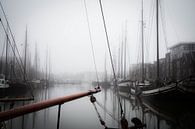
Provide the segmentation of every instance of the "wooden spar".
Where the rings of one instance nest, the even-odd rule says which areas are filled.
[[[1,112],[0,113],[0,122],[8,120],[14,118],[30,113],[34,112],[47,108],[57,105],[60,105],[66,102],[67,102],[84,97],[90,95],[97,93],[101,91],[100,89],[96,89],[94,90],[89,90],[88,92],[84,92],[75,94],[62,97],[54,99],[42,101],[42,102],[35,103],[19,107],[9,110]]]

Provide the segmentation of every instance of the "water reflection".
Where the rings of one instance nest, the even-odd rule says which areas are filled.
[[[144,123],[146,123],[148,129],[168,129],[172,128],[179,129],[194,129],[195,113],[194,109],[195,107],[193,103],[191,102],[183,104],[179,103],[153,102],[131,96],[125,97],[124,95],[121,99],[122,105],[124,109],[125,116],[129,122],[129,126],[133,126],[130,120],[134,117],[138,118]],[[87,129],[91,128],[96,129],[103,129],[100,123],[96,113],[93,106],[89,100],[89,97],[84,97],[84,98],[63,104],[61,108],[61,112],[60,129]],[[55,129],[57,126],[57,121],[58,105],[50,108],[36,112],[13,119],[6,122],[7,128],[12,129],[49,129]],[[111,88],[109,89],[104,89],[99,93],[95,95],[97,102],[97,108],[102,118],[106,123],[107,127],[119,128],[119,123],[120,113],[117,96],[116,95]],[[56,85],[55,87],[51,87],[47,89],[38,89],[34,91],[35,98],[35,102],[67,95],[89,90],[92,86],[85,84],[81,86],[79,85]],[[5,104],[1,104],[2,108],[9,109],[10,105],[15,107],[30,103],[30,102],[20,102],[13,104],[9,103]]]
[[[194,102],[189,101],[189,102],[171,102],[162,101],[158,102],[139,98],[133,98],[131,95],[131,98],[127,98],[123,97],[123,99],[129,100],[129,101],[131,105],[129,111],[131,113],[131,117],[137,117],[141,119],[143,123],[146,123],[148,129],[167,129],[171,128],[182,129],[193,129],[195,128],[195,124],[193,123],[195,120],[195,110],[194,112],[195,107]]]

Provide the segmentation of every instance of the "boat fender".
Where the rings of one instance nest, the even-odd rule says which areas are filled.
[[[96,102],[96,98],[92,95],[90,96],[90,100],[92,103]]]

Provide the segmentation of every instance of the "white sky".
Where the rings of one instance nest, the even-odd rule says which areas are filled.
[[[50,51],[52,71],[56,73],[90,71],[94,71],[94,68],[88,30],[84,5],[84,0],[1,0],[4,7],[18,45],[24,43],[26,24],[28,27],[28,41],[33,55],[35,42],[37,42],[39,49],[39,53],[41,61],[42,67],[44,66],[46,49],[47,43]],[[122,39],[122,32],[124,32],[125,21],[127,21],[127,39],[128,45],[127,49],[129,56],[128,62],[132,63],[136,63],[138,59],[138,50],[140,42],[139,38],[140,36],[140,26],[141,0],[102,0],[108,31],[112,51],[114,55],[117,55],[118,45]],[[185,41],[195,41],[194,32],[195,34],[195,0],[160,0],[162,3],[162,7],[166,21],[166,32],[169,47],[178,42]],[[105,52],[107,51],[105,35],[98,0],[86,0],[88,11],[93,43],[94,45],[96,59],[98,71],[104,71]],[[148,52],[146,52],[146,61],[152,61],[156,58],[155,55],[156,50],[155,49],[155,26],[153,21],[153,27],[150,27],[148,21],[149,21],[150,11],[154,6],[155,0],[144,0],[144,10],[145,32],[145,39],[148,41],[145,45]],[[164,40],[163,36],[161,34],[161,43],[160,47],[161,51],[160,56],[162,57],[166,52]],[[0,27],[1,35],[0,43],[2,47],[3,37],[2,27]],[[0,16],[2,19],[2,11],[0,11]],[[147,35],[151,32],[151,38]],[[155,21],[155,14],[154,19]]]

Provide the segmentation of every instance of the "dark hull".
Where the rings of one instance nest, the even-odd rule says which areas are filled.
[[[122,82],[118,82],[118,88],[120,92],[130,93],[130,88],[131,90],[130,86],[130,82],[128,81],[120,81]]]
[[[125,93],[132,95],[136,95],[136,96],[141,94],[139,93],[141,93],[139,88],[137,88],[139,87],[134,85],[136,84],[131,81],[128,81],[124,82],[118,83],[119,91]]]
[[[194,101],[195,99],[195,94],[193,93],[186,92],[182,90],[182,89],[175,85],[170,85],[172,86],[169,86],[158,88],[152,90],[144,91],[142,92],[141,97],[148,100],[156,102],[158,101],[162,101],[179,102]]]
[[[131,86],[119,86],[119,91],[121,92],[130,93],[131,88],[129,87]]]
[[[193,129],[195,128],[195,124],[193,123],[195,120],[195,112],[194,107],[195,109],[195,104],[192,102],[187,101],[185,102],[179,101],[181,102],[175,101],[156,101],[155,103],[151,101],[144,100],[143,99],[142,104],[149,109],[149,111],[153,112],[155,114],[160,118],[164,119],[168,121],[170,121],[179,127],[180,125],[180,128],[184,128],[188,127],[189,129]]]
[[[1,88],[0,91],[0,98],[2,98],[9,97],[7,98],[14,97],[23,97],[27,95],[27,94],[31,92],[31,90],[30,86],[26,85],[28,84],[22,83],[10,83],[12,84],[8,84],[10,85],[9,88]]]

